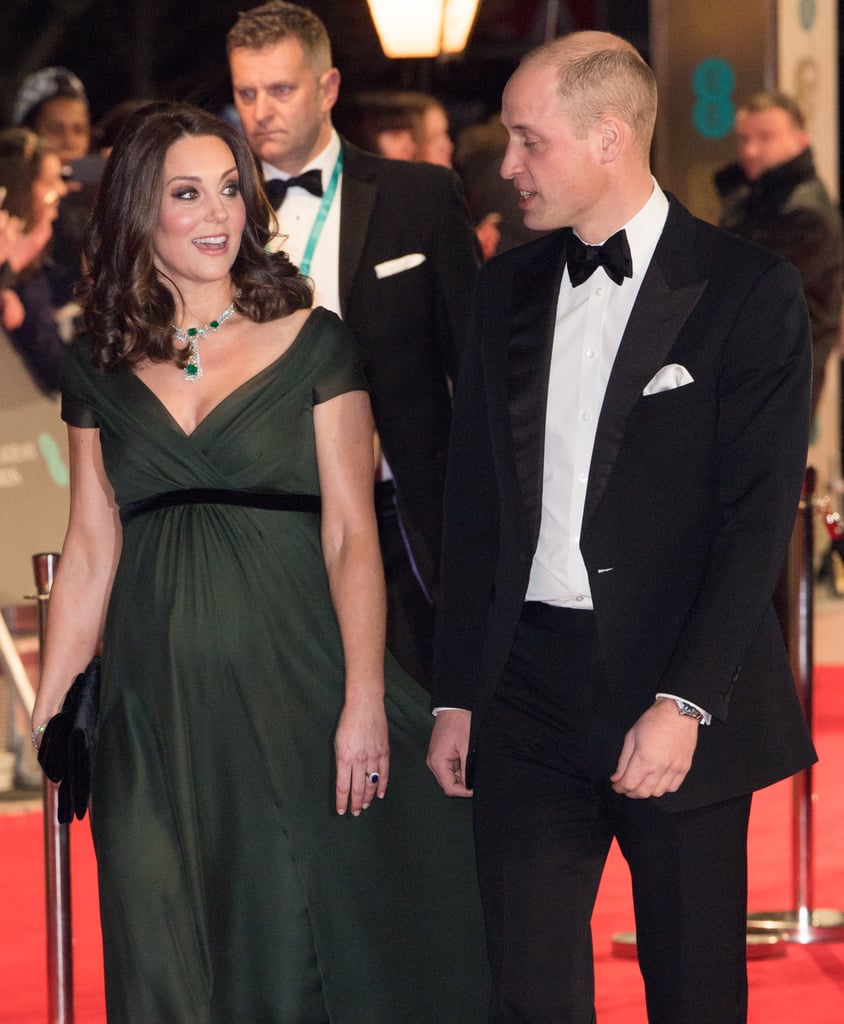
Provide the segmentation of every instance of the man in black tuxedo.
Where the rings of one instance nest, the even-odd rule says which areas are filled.
[[[780,257],[697,220],[654,182],[647,162],[656,110],[656,84],[649,68],[629,43],[606,33],[582,32],[555,40],[526,57],[505,87],[502,118],[510,137],[501,173],[516,186],[527,226],[554,232],[485,263],[479,277],[456,399],[446,487],[443,565],[435,658],[435,722],[428,762],[447,795],[474,796],[475,837],[494,986],[491,1020],[497,1024],[587,1024],[594,1019],[590,915],[611,839],[616,838],[631,868],[639,954],[651,1024],[737,1024],[746,1020],[746,839],[751,793],[807,766],[815,759],[770,599],[794,523],[805,464],[811,371],[809,328],[799,275]]]
[[[365,153],[338,136],[330,120],[340,84],[325,26],[312,12],[295,4],[273,0],[243,13],[228,34],[227,45],[235,103],[246,134],[262,166],[270,199],[279,210],[280,243],[315,285],[315,302],[339,313],[361,343],[368,370],[379,442],[376,504],[388,592],[388,644],[405,669],[429,687],[435,594],[438,585],[446,449],[451,416],[451,385],[456,375],[472,287],[481,257],[458,177],[444,168],[388,160]]]

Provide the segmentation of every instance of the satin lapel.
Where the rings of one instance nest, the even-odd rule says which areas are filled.
[[[355,148],[343,142],[344,167],[342,180],[339,243],[339,277],[338,281],[341,310],[345,317],[348,297],[359,265],[365,241],[370,229],[370,221],[376,198],[377,184],[375,180],[369,180],[362,170]]]
[[[549,243],[514,276],[509,322],[506,326],[508,340],[507,397],[517,476],[521,493],[525,525],[530,544],[535,547],[540,525],[543,474],[545,423],[550,366],[557,302],[564,262],[564,244],[569,232],[563,231],[549,239]]]
[[[666,356],[707,285],[707,278],[700,268],[700,250],[696,248],[694,218],[673,200],[668,219],[627,324],[610,376],[596,432],[584,511],[584,528],[600,502],[623,439],[629,415],[648,382],[666,361]]]

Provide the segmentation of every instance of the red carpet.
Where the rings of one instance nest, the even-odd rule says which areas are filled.
[[[35,1024],[47,1020],[42,825],[40,812],[0,815],[0,1024]],[[844,1018],[844,942],[805,945],[787,944],[784,958],[750,961],[750,1024],[840,1024]],[[814,770],[815,806],[814,882],[816,907],[844,909],[844,711],[844,668],[817,667],[815,674],[815,737],[821,760]],[[625,863],[614,849],[603,882],[594,917],[599,1024],[646,1024],[641,982],[635,961],[611,956],[611,938],[615,933],[634,929]],[[779,911],[791,909],[791,783],[786,782],[756,795],[751,820],[750,857],[750,911]],[[75,1024],[105,1024],[93,857],[87,823],[71,826],[71,849],[75,982]]]

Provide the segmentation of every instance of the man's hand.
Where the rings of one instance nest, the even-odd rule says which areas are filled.
[[[674,700],[659,698],[638,720],[626,735],[616,771],[611,777],[612,788],[618,793],[636,799],[656,797],[678,790],[691,766],[700,727],[696,719],[680,715]]]
[[[471,712],[463,709],[441,710],[436,717],[430,742],[427,763],[446,795],[460,797],[471,797],[472,791],[466,787],[464,774],[468,750],[471,718]]]

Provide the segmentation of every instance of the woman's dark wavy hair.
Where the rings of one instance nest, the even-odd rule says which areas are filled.
[[[172,328],[176,312],[174,298],[155,266],[154,241],[164,189],[163,166],[169,148],[182,138],[216,136],[230,148],[236,164],[246,215],[240,249],[231,269],[232,281],[240,293],[235,300],[235,310],[255,322],[265,322],[312,305],[312,286],[283,252],[269,253],[265,248],[277,228],[274,212],[265,197],[248,143],[234,126],[190,104],[157,102],[147,105],[130,116],[119,135],[105,169],[84,244],[86,273],[77,293],[91,337],[94,363],[105,368],[136,364],[145,359],[157,362],[170,361],[184,367],[188,352],[176,346]]]

